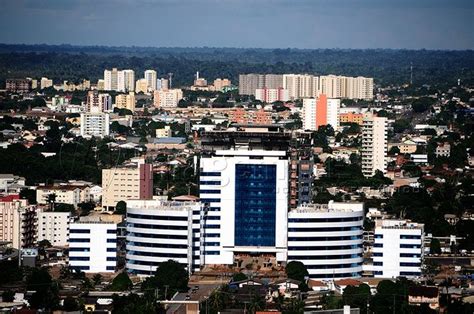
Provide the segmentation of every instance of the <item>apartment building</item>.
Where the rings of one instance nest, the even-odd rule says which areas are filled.
[[[134,92],[135,86],[135,75],[133,70],[128,69],[126,70],[118,71],[117,80],[117,91],[122,92]]]
[[[387,117],[378,117],[371,113],[364,114],[362,130],[362,149],[361,153],[362,157],[362,172],[367,177],[373,176],[376,172],[378,170],[384,173],[386,172],[387,164]]]
[[[315,131],[321,126],[327,125],[331,125],[335,130],[339,127],[339,119],[340,99],[328,99],[325,94],[320,94],[317,99],[313,98],[307,98],[303,100],[303,129],[308,130]]]
[[[50,195],[55,195],[55,203],[59,203],[68,204],[72,205],[77,208],[78,204],[82,202],[89,201],[81,197],[82,189],[88,189],[88,187],[83,187],[71,185],[43,185],[36,188],[36,193],[37,203],[40,205],[45,205],[50,204],[48,200]]]
[[[9,195],[0,198],[0,242],[11,242],[14,249],[32,247],[36,241],[37,229],[37,216],[36,207],[29,205],[27,199],[20,199],[20,195]]]
[[[43,89],[48,88],[53,86],[53,82],[52,80],[45,77],[42,77],[40,81],[40,89]]]
[[[14,191],[18,191],[25,187],[25,181],[26,181],[24,177],[17,176],[13,174],[0,174],[0,194],[11,194],[8,192]]]
[[[305,74],[283,74],[283,88],[288,90],[289,98],[291,100],[307,98],[316,97],[318,96],[319,78],[316,76]]]
[[[151,164],[146,164],[142,158],[136,162],[120,167],[102,170],[102,206],[108,210],[113,209],[119,201],[126,201],[130,199],[151,199],[153,194],[153,173]]]
[[[118,89],[118,72],[119,72],[116,67],[111,70],[104,70],[104,90],[109,91],[117,91]]]
[[[23,93],[29,92],[32,88],[32,85],[31,80],[25,79],[6,79],[6,89],[8,92]]]
[[[135,111],[136,100],[135,99],[135,94],[134,92],[130,92],[127,94],[120,94],[115,97],[115,107],[118,108],[123,109],[127,109],[133,112]]]
[[[228,79],[226,79],[216,78],[213,83],[214,89],[216,91],[222,91],[224,87],[228,87],[231,86],[231,81]]]
[[[117,264],[117,227],[116,223],[97,220],[91,220],[85,219],[70,224],[69,237],[69,265],[71,268],[83,271],[87,273],[106,272],[114,272]]]
[[[244,95],[255,95],[256,90],[265,88],[272,89],[276,89],[283,88],[283,75],[277,74],[240,74],[239,77],[239,94]]]
[[[156,90],[157,88],[157,72],[154,70],[146,70],[144,73],[144,79],[146,83],[147,90],[148,92],[152,92]]]
[[[170,137],[172,136],[172,131],[170,126],[166,126],[163,128],[156,129],[156,136],[157,138]]]
[[[175,108],[183,97],[183,93],[181,89],[167,89],[165,90],[158,90],[154,92],[154,106],[158,108]]]
[[[101,113],[103,112],[93,113],[90,112],[86,113],[81,113],[80,133],[82,137],[87,138],[94,137],[98,137],[102,138],[110,135],[110,118],[108,113]]]
[[[421,276],[421,267],[424,249],[423,247],[424,241],[424,225],[404,220],[377,220],[374,235],[374,244],[372,253],[373,261],[373,272],[375,277],[388,278],[395,278],[400,276],[411,277]]]
[[[39,242],[43,240],[46,240],[50,242],[52,246],[67,246],[69,242],[69,227],[71,220],[71,214],[68,212],[48,212],[44,211],[38,213],[38,218],[37,241]]]
[[[339,121],[341,124],[344,123],[355,123],[359,125],[362,125],[363,123],[363,114],[361,113],[357,113],[349,112],[347,113],[340,113],[339,116]]]
[[[289,95],[288,90],[282,88],[274,89],[264,88],[262,89],[256,89],[255,92],[255,99],[265,103],[272,103],[278,101],[285,102],[289,100]]]

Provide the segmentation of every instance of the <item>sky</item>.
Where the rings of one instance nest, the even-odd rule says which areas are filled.
[[[49,44],[167,47],[204,47],[285,48],[346,48],[363,49],[367,48],[444,49],[454,50],[474,49],[474,0],[0,0],[0,43]]]

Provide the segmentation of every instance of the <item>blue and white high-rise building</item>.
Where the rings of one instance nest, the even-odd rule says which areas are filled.
[[[75,222],[70,224],[69,235],[69,267],[86,272],[114,272],[116,267],[117,259],[117,226],[115,223],[102,221],[86,221]]]
[[[203,156],[200,161],[200,195],[201,201],[209,209],[203,218],[204,224],[203,232],[204,241],[201,250],[201,258],[202,264],[233,264],[235,253],[271,253],[276,255],[276,260],[282,262],[286,261],[287,247],[286,235],[287,229],[288,194],[288,158],[285,151],[253,150],[217,150],[209,156]]]
[[[374,277],[391,278],[395,278],[400,276],[409,277],[421,276],[421,270],[423,254],[424,232],[424,225],[404,220],[377,220],[374,235],[374,243],[372,252]]]
[[[179,202],[156,200],[127,200],[127,206],[126,267],[129,272],[139,275],[152,275],[161,262],[174,260],[185,265],[190,271],[199,269],[200,265],[199,256],[200,202]]]
[[[301,261],[307,268],[310,278],[321,279],[360,277],[362,272],[363,254],[363,220],[364,214],[363,203],[342,203],[331,201],[327,204],[311,204],[291,210],[288,215],[288,261]]]

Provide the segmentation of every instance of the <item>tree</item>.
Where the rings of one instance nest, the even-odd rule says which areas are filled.
[[[396,155],[400,154],[400,149],[396,146],[392,146],[388,152],[388,155]]]
[[[95,204],[91,202],[81,202],[83,203],[79,203],[78,206],[80,208],[81,212],[81,216],[86,216],[95,208]]]
[[[72,311],[77,311],[80,309],[78,303],[73,297],[69,296],[65,298],[63,302],[63,310],[67,312]]]
[[[430,245],[430,254],[441,254],[441,245],[439,239],[435,238],[432,238]]]
[[[126,215],[126,213],[127,205],[125,201],[118,201],[115,208],[115,213],[117,214]]]
[[[158,288],[162,292],[166,291],[166,295],[164,295],[164,299],[175,294],[178,291],[183,292],[188,290],[188,279],[189,281],[188,273],[185,268],[185,266],[173,260],[168,260],[168,261],[161,263],[153,276],[147,278],[142,284],[142,290],[153,290]]]
[[[232,278],[232,282],[236,282],[246,280],[248,277],[244,274],[240,272],[235,274],[234,274]]]
[[[13,302],[14,300],[15,292],[11,290],[5,290],[2,294],[2,301],[5,302]]]
[[[288,278],[293,279],[299,281],[303,283],[306,281],[305,279],[309,274],[307,270],[305,265],[302,262],[298,261],[292,261],[287,264],[286,269],[286,273]]]
[[[348,286],[344,289],[343,296],[343,300],[344,304],[349,305],[355,308],[359,308],[362,313],[365,313],[371,295],[370,288],[367,284],[362,284],[357,287],[353,286]]]
[[[51,276],[46,268],[32,268],[26,279],[26,289],[31,291],[35,291],[31,297],[29,301],[32,308],[37,309],[47,309],[51,310],[57,307],[59,302],[58,291],[57,285],[53,281]]]
[[[52,194],[48,194],[47,199],[47,201],[50,205],[50,211],[54,211],[56,198],[56,194],[54,193],[50,193]]]
[[[103,278],[101,274],[95,274],[93,277],[94,286],[95,285],[97,285],[101,283],[102,279]]]
[[[110,289],[113,291],[122,291],[129,290],[133,285],[133,284],[129,277],[127,272],[123,272],[119,274],[113,279]]]

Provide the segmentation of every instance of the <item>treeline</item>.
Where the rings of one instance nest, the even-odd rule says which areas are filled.
[[[4,45],[0,46],[0,81],[4,81],[7,77],[37,77],[46,76],[58,83],[64,80],[77,81],[83,78],[88,78],[94,82],[103,76],[103,69],[115,67],[135,69],[138,79],[146,69],[156,69],[161,77],[173,72],[173,86],[190,85],[197,70],[210,81],[219,77],[230,78],[236,85],[239,73],[294,73],[331,74],[374,77],[377,83],[384,85],[409,83],[410,77],[410,65],[413,64],[413,80],[416,85],[427,84],[441,86],[453,86],[459,78],[466,84],[472,84],[474,80],[474,51],[386,50],[382,49],[366,50],[326,49],[313,50],[291,49],[248,49],[226,48],[187,48],[95,47],[31,45]]]

